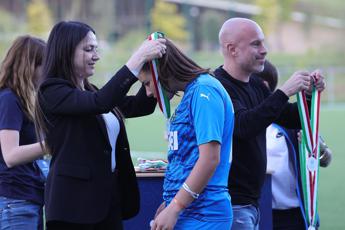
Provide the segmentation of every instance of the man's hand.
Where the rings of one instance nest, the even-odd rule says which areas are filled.
[[[321,92],[325,89],[326,85],[325,80],[320,70],[316,70],[311,73],[311,76],[313,80],[314,85],[318,91],[322,91]]]
[[[308,90],[311,86],[311,76],[309,72],[305,71],[296,71],[279,89],[282,91],[289,97],[303,90]]]

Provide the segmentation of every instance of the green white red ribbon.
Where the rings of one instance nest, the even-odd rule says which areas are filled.
[[[300,158],[300,166],[304,204],[304,209],[308,226],[308,229],[315,229],[317,222],[318,205],[317,201],[318,197],[318,188],[319,166],[319,158],[320,154],[319,145],[319,123],[320,101],[321,93],[313,87],[312,93],[311,112],[309,115],[305,92],[304,91],[297,93],[297,100],[300,118],[302,126],[302,138],[299,146]]]
[[[157,67],[159,62],[155,59],[149,63],[153,80],[155,91],[157,97],[157,101],[160,109],[163,113],[167,120],[168,119],[169,119],[171,115],[170,105],[170,101],[165,90],[162,87],[159,81]],[[149,36],[149,40],[155,40],[159,38],[164,38],[164,34],[160,32],[154,32]]]

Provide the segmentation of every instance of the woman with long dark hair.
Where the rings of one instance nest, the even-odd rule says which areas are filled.
[[[41,67],[45,46],[45,41],[28,35],[19,37],[14,41],[1,64],[0,73],[0,180],[0,229],[26,229],[31,230],[43,229],[42,218],[43,197],[44,187],[44,178],[35,160],[44,155],[41,146],[36,137],[34,123],[35,98],[38,84],[41,79]]]
[[[156,41],[145,41],[122,68],[99,90],[88,82],[88,78],[94,74],[95,63],[99,60],[96,35],[92,27],[80,22],[60,22],[53,27],[48,40],[43,75],[47,78],[39,88],[36,118],[38,132],[45,136],[46,143],[52,156],[50,171],[48,175],[45,196],[47,229],[122,229],[122,219],[127,219],[136,215],[139,209],[139,194],[133,165],[130,156],[130,150],[124,125],[123,117],[134,117],[147,115],[153,112],[156,104],[154,99],[146,97],[143,86],[135,96],[125,96],[130,88],[137,80],[135,74],[139,72],[143,64],[153,58],[161,57],[165,50],[164,39]]]
[[[183,98],[170,119],[169,137],[168,166],[165,175],[163,197],[165,201],[158,210],[151,229],[230,229],[232,222],[232,211],[230,199],[227,188],[228,173],[230,168],[232,156],[231,149],[234,117],[232,104],[229,96],[218,80],[211,76],[208,69],[202,68],[180,51],[168,38],[166,42],[167,49],[162,58],[157,59],[157,65],[158,79],[163,88],[170,93],[175,94],[179,91],[183,92]],[[147,95],[157,97],[149,67],[146,63],[139,76],[146,88]]]

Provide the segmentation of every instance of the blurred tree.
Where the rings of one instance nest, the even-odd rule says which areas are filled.
[[[81,20],[85,19],[83,17],[82,11],[83,13],[84,11],[82,7],[82,1],[80,0],[73,0],[75,1],[71,1],[71,5],[66,14],[66,18],[70,20]]]
[[[282,41],[282,30],[284,23],[290,20],[290,16],[293,9],[293,7],[297,0],[255,0],[256,5],[261,8],[261,13],[257,16],[255,18],[262,28],[265,34],[268,35],[272,32],[275,32],[276,36],[276,42],[278,50],[283,51],[284,49]]]
[[[51,28],[53,23],[52,15],[45,1],[43,0],[31,0],[27,7],[28,27],[29,33],[33,34],[34,35],[43,36],[47,35]]]
[[[0,35],[0,40],[5,40],[7,35],[9,34],[16,33],[14,32],[18,31],[18,23],[16,19],[12,14],[7,11],[0,8],[0,31],[1,37]],[[20,28],[20,23],[19,26]]]
[[[108,39],[113,33],[114,35],[116,23],[115,22],[115,1],[103,0],[97,0],[92,3],[92,10],[94,18],[95,19],[89,22],[91,23],[93,27],[97,29],[97,31],[96,31],[100,38],[104,39]]]
[[[284,25],[284,23],[290,20],[291,14],[292,13],[294,4],[298,1],[296,0],[279,0],[277,1],[278,5],[278,15],[276,27],[276,33],[278,49],[282,51],[284,50],[282,39],[282,29]]]
[[[255,0],[255,4],[261,8],[261,13],[258,15],[254,17],[254,19],[262,28],[265,34],[268,35],[275,29],[275,23],[277,22],[278,18],[279,4],[279,0]]]
[[[93,27],[96,31],[98,37],[102,40],[107,40],[114,32],[116,24],[115,21],[115,6],[116,0],[75,0],[71,1],[67,0],[59,0],[64,3],[60,5],[54,1],[56,11],[57,4],[62,12],[56,14],[60,14],[60,20],[72,20],[81,21],[86,23]],[[57,0],[50,0],[55,1]]]
[[[211,50],[217,50],[219,47],[218,35],[220,28],[223,23],[227,18],[223,15],[216,11],[205,11],[201,19],[202,38],[207,42],[207,48]]]
[[[293,7],[297,0],[280,0],[278,1],[277,1],[279,9],[279,15],[278,20],[279,18],[281,22],[288,21],[290,18],[291,12],[293,11]]]
[[[4,10],[0,7],[0,59],[1,61],[4,55],[5,55],[6,51],[14,38],[18,35],[23,33],[25,30],[25,23],[19,23],[17,18],[8,11]]]
[[[165,33],[168,37],[174,40],[181,41],[186,41],[188,37],[188,34],[186,30],[186,20],[183,16],[178,13],[176,5],[170,3],[164,2],[161,0],[156,0],[154,7],[151,12],[152,24],[152,31],[161,31]]]

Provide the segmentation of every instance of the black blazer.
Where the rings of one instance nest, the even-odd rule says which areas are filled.
[[[136,215],[139,210],[139,193],[134,168],[131,161],[129,145],[124,124],[118,113],[114,113],[120,121],[120,132],[118,136],[116,147],[116,165],[120,188],[120,194],[111,192],[114,181],[114,175],[111,171],[111,146],[109,142],[105,124],[101,114],[111,111],[115,106],[119,107],[125,117],[133,117],[146,115],[153,112],[156,104],[155,99],[147,97],[143,86],[135,96],[125,96],[131,86],[137,79],[124,65],[105,86],[96,92],[82,91],[73,86],[70,82],[60,78],[48,78],[41,86],[39,92],[39,103],[46,117],[48,132],[46,139],[52,154],[52,159],[45,192],[46,221],[56,220],[77,223],[95,223],[104,219],[111,211],[111,207],[115,200],[121,200],[122,214],[123,219],[127,219]]]

